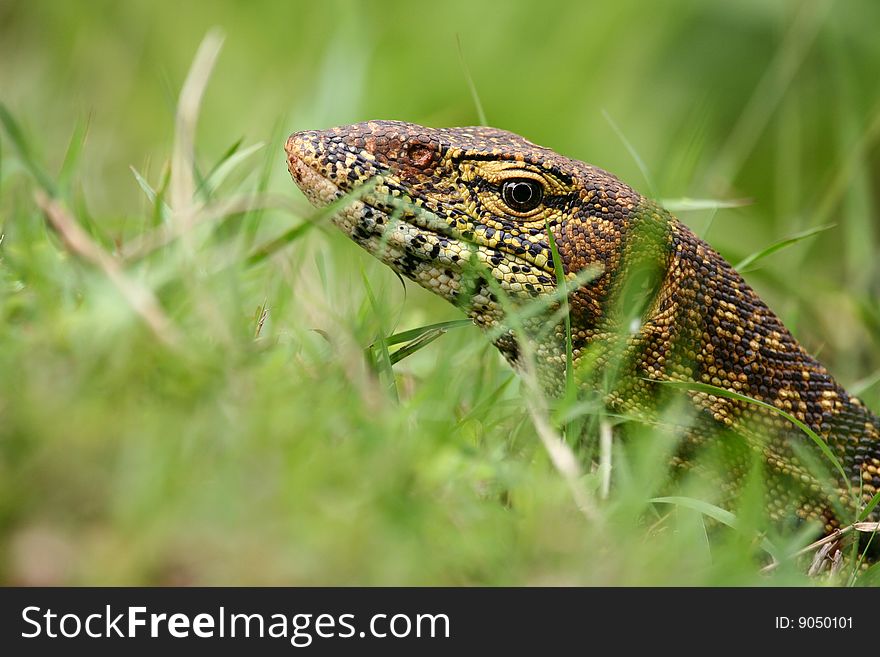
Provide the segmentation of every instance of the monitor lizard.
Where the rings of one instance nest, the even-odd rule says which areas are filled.
[[[489,127],[432,128],[396,121],[372,121],[325,130],[295,132],[286,143],[287,164],[294,181],[315,206],[325,206],[349,195],[332,220],[351,239],[399,273],[464,309],[477,325],[491,332],[495,344],[515,367],[522,366],[519,329],[533,340],[536,370],[545,391],[558,396],[565,386],[567,363],[572,362],[579,386],[600,390],[608,409],[649,421],[658,419],[665,382],[684,384],[693,415],[673,464],[688,468],[698,446],[721,441],[729,453],[725,483],[732,498],[757,454],[766,474],[768,514],[774,519],[817,519],[827,534],[851,522],[880,489],[880,420],[859,399],[848,394],[816,359],[810,356],[734,268],[671,213],[600,168],[565,157],[513,133]],[[576,282],[566,293],[571,328],[545,314],[520,322],[511,321],[499,292],[518,303],[559,294],[551,237],[565,278]],[[781,410],[813,430],[842,466],[817,472],[809,453],[827,462],[808,436],[774,409]],[[712,392],[718,388],[763,402],[767,407]],[[614,368],[613,384],[603,386],[602,377]],[[590,270],[594,272],[578,281],[578,274]]]

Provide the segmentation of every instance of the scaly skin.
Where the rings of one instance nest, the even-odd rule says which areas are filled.
[[[538,316],[513,323],[483,276],[492,276],[513,302],[520,304],[558,291],[547,227],[551,230],[568,280],[591,267],[598,273],[569,293],[574,372],[581,388],[600,391],[611,410],[648,421],[659,421],[667,382],[708,384],[757,399],[792,414],[822,437],[843,466],[849,481],[826,467],[828,485],[821,485],[815,462],[829,463],[805,434],[777,412],[699,389],[686,392],[693,414],[675,464],[690,468],[696,450],[715,445],[725,454],[725,480],[718,485],[732,499],[758,453],[764,466],[768,512],[775,520],[818,518],[827,533],[853,520],[859,507],[880,490],[880,420],[849,394],[800,345],[735,270],[721,256],[674,217],[602,169],[564,157],[509,132],[483,127],[435,129],[395,121],[377,121],[291,135],[285,147],[292,177],[313,204],[323,206],[369,183],[376,185],[339,211],[333,222],[362,247],[400,273],[464,309],[478,326],[491,331],[497,346],[514,366],[521,364],[519,344],[511,327],[519,327],[533,340],[537,374],[551,395],[563,391],[566,364],[564,323],[547,320],[557,303]]]

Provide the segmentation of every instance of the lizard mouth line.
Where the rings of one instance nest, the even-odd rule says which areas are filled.
[[[534,284],[535,272],[541,285],[555,286],[555,271],[539,264],[529,257],[481,240],[479,231],[474,231],[472,238],[461,235],[438,216],[418,207],[406,208],[402,200],[399,205],[376,198],[375,192],[370,192],[357,199],[356,188],[345,189],[311,165],[307,159],[288,152],[288,167],[295,182],[314,206],[323,207],[351,194],[351,200],[330,219],[354,241],[399,271],[402,257],[417,260],[440,269],[454,270],[458,274],[473,255],[499,280],[506,280],[512,271],[521,281],[513,286],[512,292],[526,292],[530,297],[536,293]],[[408,274],[405,267],[401,273]]]

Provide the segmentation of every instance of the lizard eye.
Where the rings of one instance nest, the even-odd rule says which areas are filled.
[[[538,206],[542,202],[544,192],[543,187],[539,182],[529,179],[513,179],[504,182],[502,188],[502,198],[505,204],[515,212],[523,213],[532,210]]]

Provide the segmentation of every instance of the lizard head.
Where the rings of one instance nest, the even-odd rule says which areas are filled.
[[[596,322],[609,291],[609,273],[618,265],[633,209],[643,200],[632,189],[601,169],[567,158],[512,133],[488,127],[434,129],[396,121],[373,121],[321,131],[305,131],[292,134],[286,144],[288,167],[293,178],[312,203],[321,207],[351,194],[350,202],[343,203],[332,221],[356,242],[400,273],[467,310],[478,324],[489,327],[502,315],[498,300],[483,278],[464,275],[475,260],[514,301],[554,293],[557,283],[548,230],[553,233],[566,278],[590,267],[601,273],[571,296],[573,315],[582,323]]]

